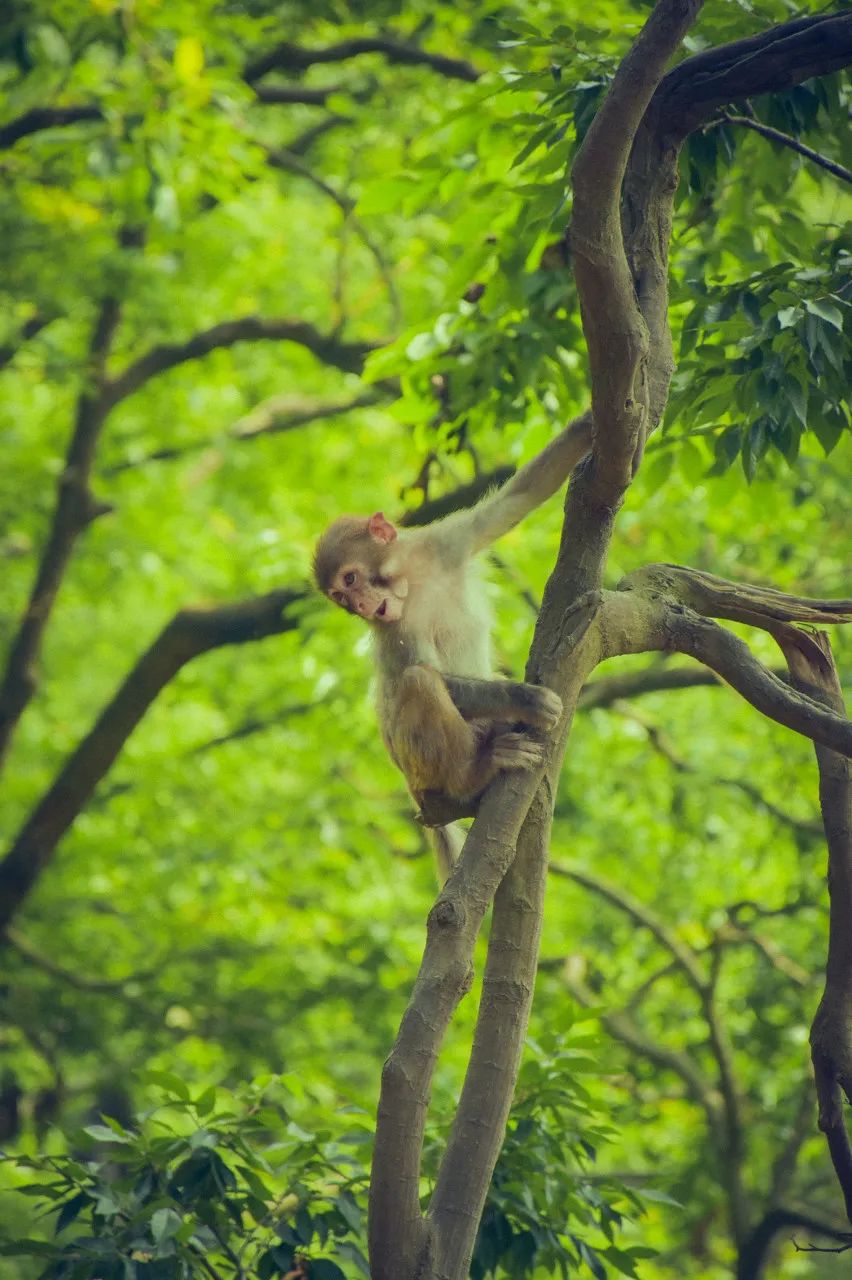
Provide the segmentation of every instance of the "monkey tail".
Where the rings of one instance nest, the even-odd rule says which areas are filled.
[[[441,886],[447,881],[453,870],[466,838],[467,832],[456,824],[445,826],[428,828],[429,835],[436,857],[439,882]]]

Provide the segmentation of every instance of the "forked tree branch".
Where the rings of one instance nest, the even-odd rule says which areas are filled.
[[[768,718],[846,756],[852,755],[852,722],[780,680],[754,656],[744,642],[711,620],[683,605],[680,599],[641,589],[643,580],[656,580],[655,569],[671,570],[672,566],[655,566],[625,579],[619,592],[602,594],[608,656],[657,650],[682,652],[706,664]],[[791,633],[801,637],[802,646],[808,644],[808,636],[776,618],[758,614],[759,597],[766,589],[746,588],[744,610],[753,625],[762,625],[775,636]],[[848,602],[807,602],[807,607],[837,603],[840,607],[834,617],[825,608],[821,614],[834,621],[845,621]],[[790,617],[807,608],[803,599],[791,597]],[[782,593],[768,592],[775,615],[781,611]],[[688,577],[692,572],[678,566],[678,573]],[[732,610],[736,607],[728,600],[726,607]]]
[[[283,590],[218,608],[181,610],[169,623],[138,662],[30,814],[0,864],[0,933],[10,922],[52,858],[58,844],[113,763],[128,738],[158,694],[186,663],[203,653],[225,645],[243,644],[293,629],[297,625],[287,610],[302,597],[298,592]]]

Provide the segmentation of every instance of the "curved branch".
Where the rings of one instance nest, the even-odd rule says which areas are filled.
[[[376,403],[381,399],[381,391],[374,388],[346,401],[326,402],[310,402],[289,396],[273,396],[259,404],[221,435],[155,450],[140,457],[136,457],[102,468],[100,474],[104,476],[112,476],[152,462],[176,460],[198,451],[214,447],[228,440],[251,441],[264,436],[285,433],[316,421],[324,421]]]
[[[578,705],[579,710],[589,710],[608,707],[621,700],[628,700],[650,693],[688,689],[699,687],[721,688],[725,685],[715,673],[700,666],[674,666],[662,663],[639,670],[601,677],[589,682],[582,691]]]
[[[713,670],[768,718],[844,755],[852,756],[852,722],[786,684],[755,658],[745,643],[712,621],[677,603],[636,591],[620,590],[601,594],[607,656],[652,651],[677,651],[697,659]],[[804,644],[808,642],[807,634],[797,632]]]
[[[673,958],[699,996],[703,999],[708,984],[693,950],[681,941],[659,916],[626,890],[582,866],[570,863],[557,863],[550,861],[550,872],[557,876],[570,879],[588,889],[627,915],[639,926],[647,929]]]
[[[709,119],[723,106],[765,93],[786,90],[816,75],[825,75],[848,66],[852,60],[852,12],[821,14],[795,19],[739,41],[704,51],[686,60],[667,74],[660,87],[655,105],[668,120],[671,137],[682,139]]]
[[[279,320],[248,316],[237,320],[222,322],[196,334],[185,342],[158,345],[140,357],[107,384],[106,393],[109,409],[134,393],[150,379],[189,361],[201,358],[214,350],[230,347],[239,342],[264,340],[291,342],[304,347],[326,364],[351,373],[360,373],[367,355],[383,344],[379,342],[347,342],[331,334],[323,334],[310,323],[284,319]]]
[[[479,79],[480,72],[469,62],[429,52],[391,36],[356,37],[321,48],[310,49],[284,41],[248,64],[244,73],[245,79],[252,84],[273,70],[300,72],[313,65],[343,62],[363,54],[376,53],[384,55],[388,62],[404,65],[424,65],[448,78],[460,79],[472,83]]]
[[[121,979],[97,979],[85,977],[59,964],[40,950],[10,925],[5,931],[4,940],[27,961],[52,977],[79,991],[102,994],[122,993],[129,984],[141,983],[159,975],[163,967],[162,961],[148,969],[134,972]]]
[[[852,755],[852,721],[824,708],[805,695],[792,689],[776,677],[755,658],[745,643],[706,618],[684,614],[669,616],[668,625],[673,647],[699,659],[718,673],[748,701],[766,716],[823,746],[829,747],[848,757]]]
[[[775,635],[779,623],[805,623],[813,625],[852,622],[852,599],[817,599],[791,595],[773,588],[747,583],[738,583],[708,572],[675,564],[659,563],[645,566],[625,577],[619,584],[618,589],[657,592],[688,606],[707,617],[717,617],[756,626]],[[799,645],[807,644],[806,634],[794,631]]]
[[[719,1095],[688,1054],[668,1048],[644,1033],[630,1016],[622,1011],[602,1011],[599,1016],[602,1024],[614,1039],[626,1045],[632,1052],[661,1069],[670,1071],[682,1081],[689,1096],[703,1109],[708,1125],[718,1144],[722,1136]],[[573,998],[585,1008],[595,1008],[599,1002],[580,980],[566,978],[566,985]]]
[[[739,791],[778,822],[791,827],[803,835],[819,838],[823,831],[821,823],[797,818],[770,801],[758,787],[744,778],[703,774],[703,786],[720,786]],[[679,754],[659,726],[652,721],[639,710],[626,703],[616,702],[613,709],[645,730],[650,744],[678,773],[698,775],[702,772]]]
[[[296,623],[286,611],[303,597],[300,592],[283,590],[212,609],[186,609],[176,614],[138,662],[30,814],[0,864],[0,931],[6,928],[52,858],[58,843],[90,798],[132,732],[158,694],[186,663],[203,653],[225,645],[246,643],[295,629]]]
[[[95,105],[80,104],[62,107],[41,107],[33,108],[0,127],[0,148],[5,149],[11,147],[22,138],[44,130],[61,127],[66,127],[83,121],[100,121],[104,119],[101,109]]]
[[[847,1217],[852,1223],[852,1148],[843,1113],[843,1094],[852,1101],[852,949],[852,771],[848,760],[823,745],[815,747],[820,777],[820,800],[828,849],[829,939],[824,991],[811,1028],[811,1050],[819,1112],[819,1125],[826,1137],[832,1161],[845,1203]],[[844,709],[843,697],[827,634],[816,631],[807,647],[796,645],[789,636],[780,640],[795,685],[841,713]]]
[[[801,1227],[810,1233],[834,1240],[847,1241],[840,1249],[828,1249],[827,1252],[841,1252],[850,1247],[849,1234],[806,1206],[800,1208],[793,1205],[781,1205],[769,1209],[755,1225],[740,1249],[737,1262],[737,1280],[750,1280],[754,1277],[761,1275],[766,1256],[774,1238],[780,1231],[788,1228]]]

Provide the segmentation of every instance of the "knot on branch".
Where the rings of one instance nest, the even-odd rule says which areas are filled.
[[[430,932],[434,929],[445,933],[449,932],[460,933],[465,926],[467,915],[463,905],[456,897],[442,893],[432,908],[427,919],[427,927]],[[469,977],[464,980],[469,984]]]

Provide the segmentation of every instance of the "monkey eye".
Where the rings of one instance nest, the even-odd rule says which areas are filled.
[[[344,586],[351,587],[355,584],[357,575],[356,575],[355,571],[348,571],[343,577]]]

